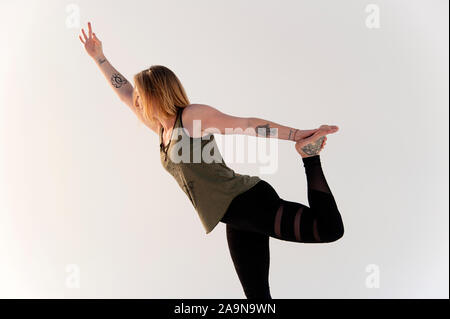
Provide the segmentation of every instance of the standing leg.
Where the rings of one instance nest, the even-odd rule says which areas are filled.
[[[226,228],[227,240],[230,253],[236,271],[247,299],[271,299],[269,284],[269,266],[270,262],[269,245],[269,236],[249,231],[241,230],[227,223]]]

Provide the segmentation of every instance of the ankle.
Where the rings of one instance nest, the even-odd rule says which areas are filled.
[[[318,156],[321,154],[319,153],[312,155],[305,154],[301,154],[302,159],[309,158],[313,157]]]
[[[318,153],[317,155],[302,157],[302,160],[305,167],[307,166],[319,164],[321,163],[320,156]]]

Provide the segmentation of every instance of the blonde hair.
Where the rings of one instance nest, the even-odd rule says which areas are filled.
[[[177,76],[167,67],[160,65],[152,65],[151,67],[140,72],[133,76],[136,88],[140,96],[142,109],[140,111],[141,120],[149,122],[159,126],[157,119],[162,118],[166,119],[176,114],[176,106],[184,107],[190,104],[189,100],[183,87]],[[136,105],[137,96],[134,91],[133,96],[133,104]]]

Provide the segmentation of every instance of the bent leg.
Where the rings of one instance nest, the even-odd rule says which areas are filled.
[[[320,155],[302,158],[307,178],[309,207],[299,202],[288,201],[280,198],[271,185],[265,181],[260,182],[250,190],[235,198],[221,221],[242,230],[251,231],[288,241],[310,243],[323,243],[335,241],[341,238],[344,232],[344,227],[341,216],[322,170]]]
[[[302,158],[307,179],[308,189],[308,199],[310,207],[300,203],[291,201],[281,200],[274,219],[274,229],[275,237],[282,240],[310,243],[323,243],[335,241],[341,238],[344,232],[344,227],[341,216],[334,198],[329,187],[323,172],[320,159],[320,155],[310,157]]]
[[[303,159],[303,166],[304,166],[307,179],[308,189],[308,199],[311,209],[315,212],[318,231],[323,242],[328,242],[340,239],[344,233],[344,227],[342,219],[333,195],[326,180],[321,164],[320,155],[304,158]]]

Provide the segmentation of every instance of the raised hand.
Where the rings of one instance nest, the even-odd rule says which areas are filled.
[[[87,52],[92,58],[97,59],[103,57],[103,55],[102,42],[97,38],[95,33],[92,32],[91,24],[92,23],[88,22],[88,37],[86,34],[84,30],[85,29],[82,29],[82,33],[84,38],[84,41],[80,34],[79,36],[80,40],[84,45]]]

